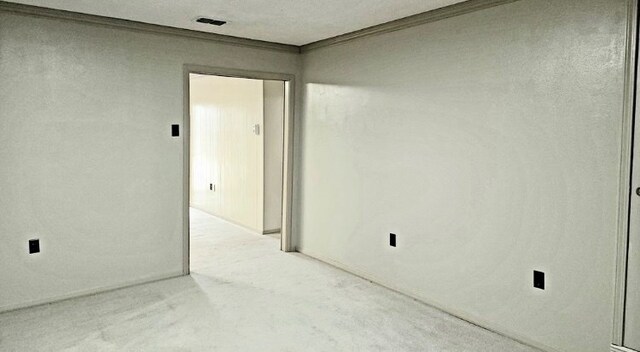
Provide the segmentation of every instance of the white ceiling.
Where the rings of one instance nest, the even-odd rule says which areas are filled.
[[[176,0],[9,0],[13,2],[131,20],[168,26],[296,45],[301,45],[419,13],[460,2],[465,0]],[[218,27],[194,22],[194,19],[202,16],[229,21],[225,26]]]

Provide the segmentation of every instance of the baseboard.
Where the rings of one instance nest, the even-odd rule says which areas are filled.
[[[262,232],[264,235],[271,234],[281,233],[281,229],[280,228],[276,228],[278,229],[265,230]]]
[[[107,292],[140,285],[164,280],[179,277],[184,275],[181,270],[179,272],[161,275],[151,276],[118,284],[97,287],[85,290],[74,291],[74,292],[68,294],[41,299],[29,301],[17,304],[0,306],[0,313],[6,313],[12,311],[34,307],[49,304],[65,301],[71,299],[94,295]]]
[[[219,215],[209,211],[197,206],[190,205],[190,208],[193,208],[215,217],[223,221],[242,228],[253,233],[257,233],[258,234],[262,233],[262,231],[257,229],[255,229],[235,221],[224,216]]]
[[[356,276],[379,285],[446,313],[470,323],[479,327],[493,332],[511,339],[523,344],[548,352],[562,352],[558,350],[546,345],[530,339],[501,326],[486,321],[478,317],[420,296],[412,293],[408,289],[388,283],[361,269],[350,267],[334,259],[303,248],[298,247],[297,251],[302,254],[328,264]],[[623,350],[620,352],[636,352]]]
[[[613,352],[639,352],[625,347],[613,345],[611,345],[611,347],[610,351]]]

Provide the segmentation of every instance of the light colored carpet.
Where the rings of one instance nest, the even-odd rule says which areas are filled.
[[[532,352],[536,350],[463,321],[397,293],[305,256],[280,252],[277,238],[251,233],[196,210],[192,210],[192,275],[69,300],[53,304],[0,314],[0,351],[305,351],[430,351],[437,352],[479,351]]]

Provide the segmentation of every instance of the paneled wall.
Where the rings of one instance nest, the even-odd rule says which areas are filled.
[[[261,233],[263,229],[264,169],[264,133],[263,129],[264,113],[263,81],[229,77],[197,75],[191,74],[190,78],[191,134],[191,146],[190,150],[191,162],[190,202],[192,206]]]

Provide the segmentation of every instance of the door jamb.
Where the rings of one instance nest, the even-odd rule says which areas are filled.
[[[296,251],[293,243],[292,222],[293,196],[293,172],[295,104],[295,74],[289,74],[225,68],[186,64],[183,68],[183,275],[190,275],[190,252],[190,234],[189,215],[190,193],[190,94],[189,73],[197,74],[265,80],[276,80],[285,82],[285,105],[284,128],[283,159],[282,215],[281,250],[287,252]]]
[[[627,267],[629,232],[631,187],[634,135],[634,129],[636,110],[637,55],[638,51],[638,0],[628,0],[625,54],[625,72],[623,114],[623,119],[621,135],[621,149],[619,195],[618,224],[616,243],[616,257],[613,324],[612,333],[612,351],[619,351],[618,346],[622,346],[623,342]]]

